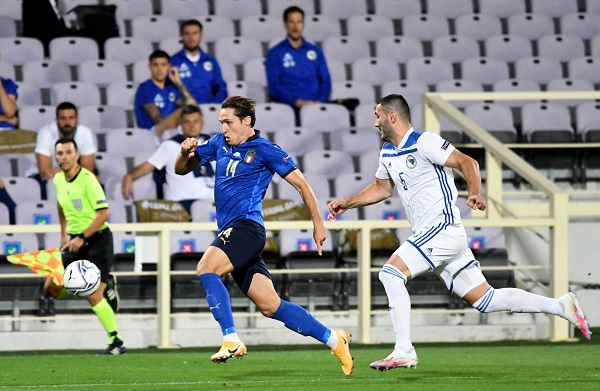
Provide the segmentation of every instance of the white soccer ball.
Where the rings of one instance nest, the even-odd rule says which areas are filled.
[[[78,260],[71,263],[65,268],[63,282],[64,287],[73,294],[80,297],[87,297],[91,295],[99,288],[101,280],[101,273],[97,266],[88,260]]]

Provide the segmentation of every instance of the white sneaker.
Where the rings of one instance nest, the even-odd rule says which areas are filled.
[[[565,318],[575,325],[576,327],[580,329],[585,339],[590,340],[591,338],[591,333],[589,325],[585,316],[581,308],[579,300],[574,293],[570,292],[557,299],[564,305],[565,311]]]
[[[370,367],[375,370],[383,371],[397,368],[401,367],[412,368],[416,368],[418,363],[418,359],[416,353],[414,349],[411,350],[413,351],[408,353],[395,350],[389,356],[384,359],[376,361],[370,364]]]

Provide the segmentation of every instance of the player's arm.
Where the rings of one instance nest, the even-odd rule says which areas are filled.
[[[182,81],[179,74],[179,68],[173,65],[169,70],[169,78],[180,93],[181,97],[179,104],[180,106],[191,105],[196,105],[197,103],[185,85]]]
[[[152,172],[155,168],[154,166],[146,161],[135,167],[124,176],[122,182],[122,194],[125,199],[129,199],[133,191],[133,182],[137,179]]]
[[[57,173],[61,170],[52,166],[52,161],[51,157],[36,152],[36,158],[38,167],[38,171],[40,176],[42,180],[47,181],[53,178],[56,173]]]
[[[90,154],[88,155],[82,155],[80,156],[80,160],[81,166],[85,168],[91,172],[94,173],[95,165],[95,159],[94,154]]]
[[[194,158],[196,149],[198,145],[198,139],[191,137],[193,138],[188,138],[182,142],[180,152],[177,157],[174,168],[175,173],[179,175],[185,175],[190,172],[200,167],[200,159]]]
[[[3,113],[6,118],[11,119],[16,118],[17,109],[16,100],[16,95],[8,94],[1,81],[0,83],[0,104],[2,108]]]
[[[478,162],[470,157],[455,149],[449,156],[444,165],[451,168],[458,169],[462,172],[467,183],[468,194],[467,205],[473,209],[486,210],[486,200],[481,194],[481,180]]]
[[[320,256],[323,254],[321,248],[328,235],[322,220],[319,210],[315,194],[303,175],[298,169],[296,169],[286,175],[284,179],[294,187],[300,194],[310,213],[314,228],[313,235],[314,240],[317,245],[317,249]]]
[[[332,201],[328,204],[329,214],[329,219],[334,219],[338,215],[349,209],[373,204],[389,198],[392,194],[394,189],[394,182],[390,179],[384,179],[376,178],[375,182],[368,185],[361,191],[354,195],[344,199],[337,199]]]

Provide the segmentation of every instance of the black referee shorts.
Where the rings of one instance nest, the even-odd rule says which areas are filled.
[[[64,267],[77,260],[88,260],[96,265],[101,272],[101,281],[106,282],[114,259],[113,238],[112,233],[109,228],[97,232],[87,239],[87,242],[76,252],[62,251],[62,260]],[[71,240],[77,235],[70,235]]]

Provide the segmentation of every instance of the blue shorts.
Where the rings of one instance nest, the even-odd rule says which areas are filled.
[[[253,277],[255,273],[260,273],[270,278],[270,274],[262,257],[262,252],[266,242],[266,232],[264,226],[250,219],[238,219],[230,226],[222,230],[211,245],[219,248],[225,252],[234,268],[231,274],[235,282],[239,286],[243,293],[247,295]]]

